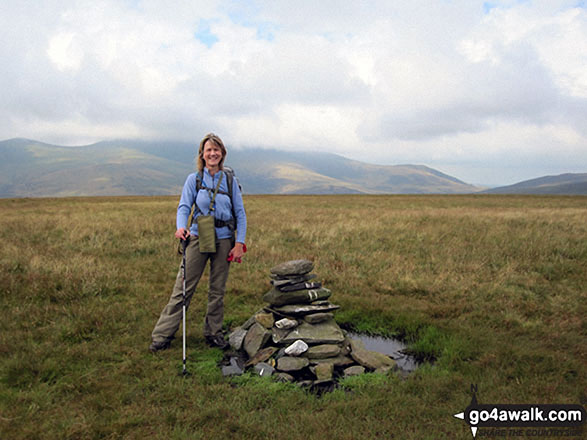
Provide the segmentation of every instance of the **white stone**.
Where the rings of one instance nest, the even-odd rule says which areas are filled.
[[[305,342],[301,340],[297,340],[286,348],[285,349],[285,354],[293,356],[297,356],[307,351],[309,347],[308,346]]]
[[[292,320],[287,318],[283,318],[283,319],[277,321],[274,325],[279,329],[291,329],[295,328],[298,324],[297,320]]]

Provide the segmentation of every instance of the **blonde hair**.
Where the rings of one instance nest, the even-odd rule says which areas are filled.
[[[222,158],[219,164],[219,169],[222,170],[225,157],[226,157],[227,152],[222,140],[218,136],[213,133],[209,133],[202,139],[200,143],[199,148],[197,159],[197,168],[199,172],[203,171],[205,165],[205,161],[203,157],[205,143],[209,141],[212,142],[221,149],[222,153]]]

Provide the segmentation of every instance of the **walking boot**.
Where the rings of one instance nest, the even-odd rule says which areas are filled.
[[[149,350],[153,353],[160,351],[165,350],[169,348],[171,343],[171,340],[165,340],[163,341],[157,342],[153,341],[149,347]]]
[[[210,347],[215,347],[223,349],[225,349],[229,347],[229,343],[225,340],[223,335],[221,334],[216,334],[218,335],[210,336],[205,336],[206,342]]]

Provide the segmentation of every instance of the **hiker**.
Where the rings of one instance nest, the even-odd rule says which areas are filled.
[[[152,333],[152,342],[149,348],[152,352],[168,349],[182,319],[183,293],[188,307],[189,303],[208,261],[210,261],[209,285],[207,311],[203,331],[207,344],[213,347],[227,348],[228,345],[222,332],[224,309],[224,295],[231,260],[240,262],[246,250],[245,242],[247,222],[240,187],[231,169],[223,167],[227,152],[222,140],[217,136],[211,133],[204,137],[200,143],[197,161],[198,172],[190,174],[185,181],[177,211],[175,238],[186,240],[185,247],[185,292],[183,292],[183,277],[181,264],[169,302],[164,308]],[[202,223],[200,227],[202,236],[199,235],[198,224],[199,220],[206,220],[207,215],[211,221],[209,229]],[[188,227],[189,216],[194,204],[193,223]],[[215,253],[204,247],[205,242],[215,248]],[[205,233],[212,233],[212,240],[205,237]]]

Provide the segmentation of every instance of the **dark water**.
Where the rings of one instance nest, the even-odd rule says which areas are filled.
[[[392,338],[387,338],[376,336],[371,336],[350,332],[346,333],[350,338],[362,341],[368,350],[375,351],[389,356],[396,361],[398,368],[405,373],[410,373],[417,369],[419,365],[415,358],[404,353],[406,346],[402,342]]]

